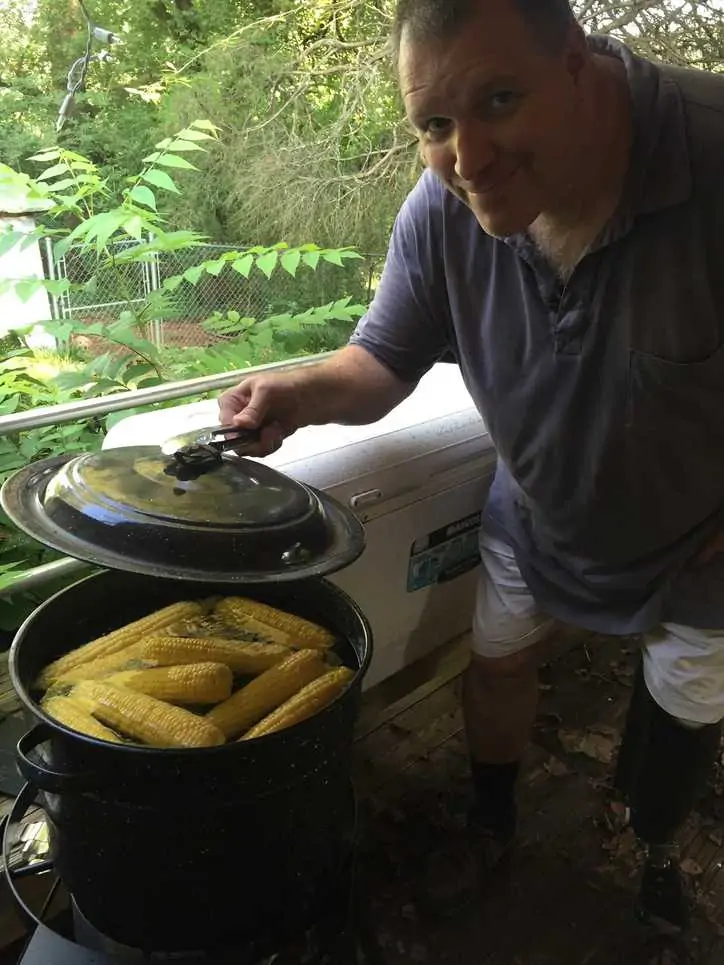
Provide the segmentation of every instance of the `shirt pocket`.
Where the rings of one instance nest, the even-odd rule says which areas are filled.
[[[724,464],[724,343],[705,359],[685,362],[677,362],[636,350],[630,350],[627,426],[636,435],[658,439],[670,438],[673,450],[697,451],[706,459]],[[713,447],[722,446],[717,453]]]

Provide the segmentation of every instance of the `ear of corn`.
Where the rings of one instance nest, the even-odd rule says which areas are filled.
[[[253,632],[271,641],[287,646],[309,649],[324,649],[332,646],[335,638],[329,630],[298,616],[245,597],[229,596],[221,599],[214,608],[214,614],[232,627]]]
[[[172,703],[193,704],[216,704],[229,698],[232,692],[233,674],[229,667],[220,663],[208,662],[176,666],[160,667],[152,669],[131,670],[114,674],[105,679],[111,685],[122,687]]]
[[[290,649],[275,644],[243,643],[223,638],[155,636],[144,641],[141,650],[142,659],[164,666],[212,661],[224,664],[237,674],[257,674],[267,670],[277,664],[290,654]]]
[[[67,696],[55,696],[43,701],[41,705],[43,709],[48,715],[71,729],[88,736],[114,743],[121,743],[120,737],[98,721],[78,702]]]
[[[227,738],[240,734],[325,671],[325,665],[319,652],[314,650],[299,650],[253,680],[234,694],[227,700],[213,708],[206,715],[207,719],[215,724]]]
[[[121,670],[134,668],[141,669],[145,666],[151,666],[151,662],[144,662],[141,657],[141,642],[136,642],[108,656],[85,662],[67,671],[56,678],[53,683],[52,687],[63,687],[88,679],[99,679]]]
[[[45,689],[58,678],[84,663],[112,655],[144,637],[153,634],[180,621],[202,614],[204,609],[200,603],[193,601],[183,601],[165,607],[71,651],[49,664],[40,674],[39,685]]]
[[[185,709],[174,706],[147,695],[111,685],[103,681],[81,681],[74,688],[70,695],[79,701],[95,717],[110,727],[142,743],[159,747],[202,747],[215,746],[224,743],[224,736],[212,722]]]
[[[353,671],[346,667],[339,667],[328,671],[307,685],[245,733],[241,740],[251,739],[282,730],[313,716],[329,704],[344,690],[354,677]]]

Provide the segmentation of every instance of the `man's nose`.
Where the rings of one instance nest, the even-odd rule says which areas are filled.
[[[496,150],[490,134],[489,126],[478,121],[457,124],[455,135],[455,174],[460,181],[469,184],[473,183],[494,162],[496,155]]]

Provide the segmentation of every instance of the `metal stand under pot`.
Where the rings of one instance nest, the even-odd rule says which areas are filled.
[[[347,942],[346,957],[326,952],[319,937],[354,908],[356,814],[350,776],[350,759],[363,677],[372,656],[370,625],[355,602],[323,577],[355,560],[364,549],[364,529],[353,514],[328,496],[229,450],[229,430],[223,429],[169,447],[128,448],[34,463],[9,478],[0,495],[3,508],[20,529],[52,548],[106,568],[56,594],[33,613],[18,632],[10,652],[9,669],[14,688],[38,724],[17,743],[18,766],[27,782],[6,827],[6,838],[34,799],[46,810],[54,869],[78,909],[68,936],[53,935],[40,921],[22,965],[41,965],[110,965],[134,959],[227,965],[230,948],[234,965],[304,963],[304,957],[283,958],[303,935],[320,946],[307,961],[343,965],[364,961],[347,927],[331,928],[332,941]],[[44,711],[34,684],[43,668],[70,650],[171,603],[222,594],[245,595],[323,625],[334,634],[336,658],[356,672],[347,689],[314,716],[264,737],[209,747],[162,748],[97,740],[59,723]]]

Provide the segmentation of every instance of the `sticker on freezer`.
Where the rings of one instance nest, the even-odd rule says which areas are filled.
[[[474,568],[480,561],[478,539],[482,513],[477,512],[442,527],[414,541],[411,548],[407,584],[407,592],[414,592],[436,584],[446,582]]]

